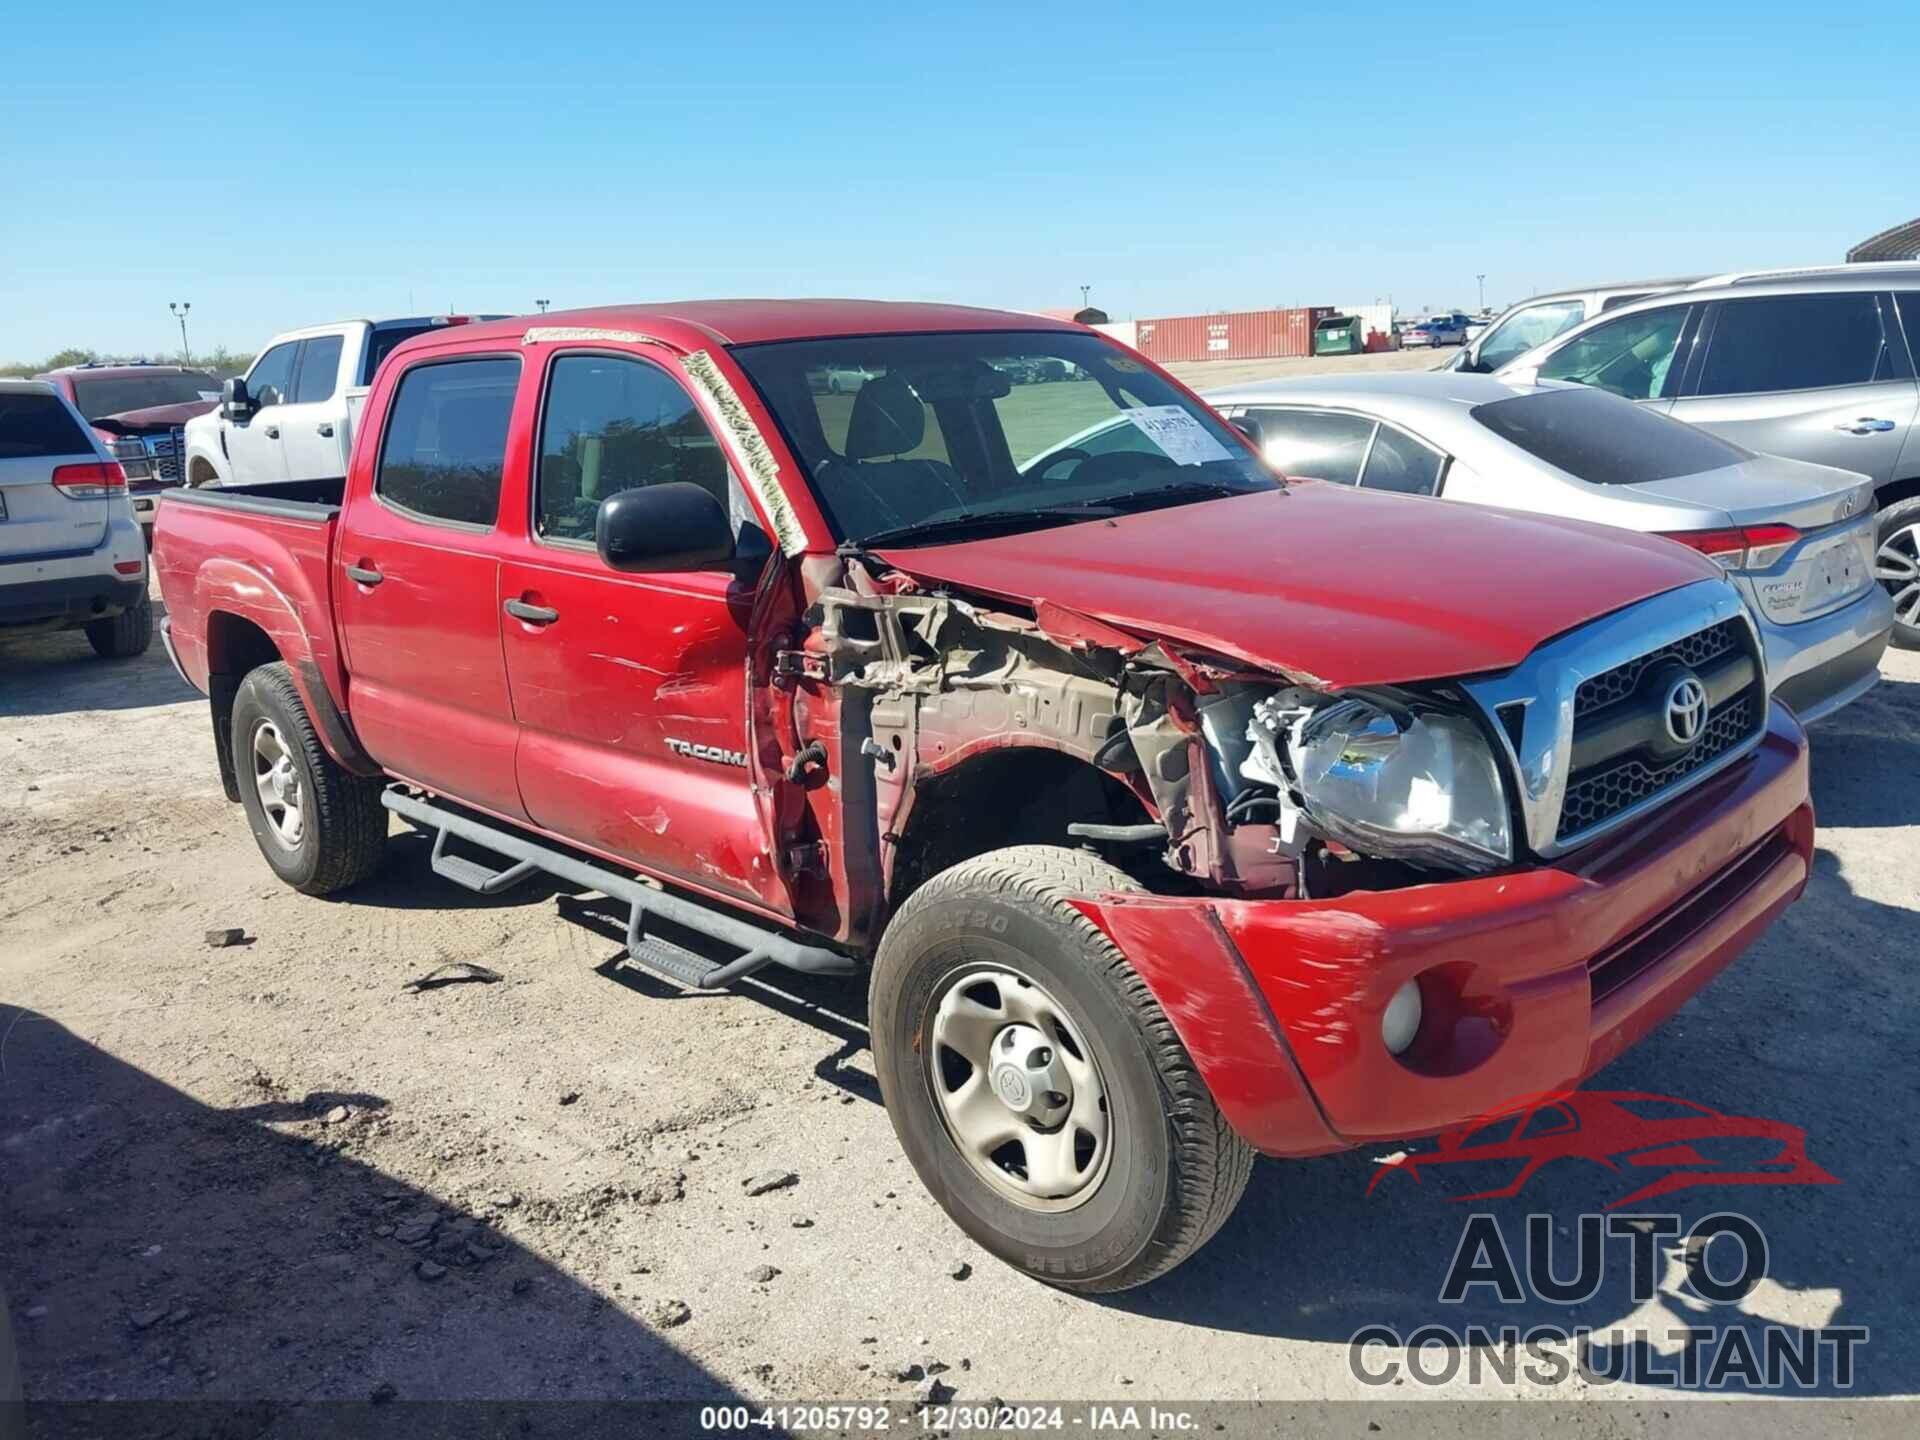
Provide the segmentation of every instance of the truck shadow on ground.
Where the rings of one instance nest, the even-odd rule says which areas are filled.
[[[512,1224],[478,1196],[438,1195],[392,1178],[358,1153],[378,1149],[387,1104],[379,1096],[330,1092],[295,1096],[264,1075],[234,1077],[226,1104],[206,1104],[107,1054],[46,1015],[0,1006],[0,1033],[6,1036],[0,1111],[0,1268],[13,1309],[26,1395],[31,1403],[97,1399],[248,1402],[255,1435],[293,1402],[452,1397],[739,1400],[738,1394],[639,1321],[512,1239]],[[602,1434],[590,1406],[547,1406],[501,1428],[468,1424],[462,1433]],[[680,1432],[679,1415],[630,1411],[609,1417],[604,1434]],[[242,1433],[196,1426],[190,1407],[168,1406],[151,1433]],[[93,1416],[89,1433],[148,1433],[133,1412]],[[239,1403],[209,1409],[230,1422]]]
[[[1812,788],[1819,828],[1903,827],[1920,818],[1920,682],[1883,679],[1874,689],[1850,706],[1808,728],[1813,751]]]
[[[75,631],[11,637],[0,631],[0,718],[38,717],[85,711],[108,711],[149,708],[203,698],[178,677],[157,639],[144,654],[128,659],[108,660],[96,656],[82,632]]]

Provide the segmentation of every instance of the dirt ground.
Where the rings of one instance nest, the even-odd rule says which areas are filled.
[[[1427,1321],[1615,1325],[1634,1312],[1621,1266],[1580,1306],[1443,1307],[1436,1295],[1466,1212],[1441,1185],[1386,1185],[1369,1198],[1370,1154],[1260,1165],[1236,1218],[1194,1261],[1148,1289],[1101,1300],[1067,1297],[1022,1278],[971,1247],[917,1183],[876,1100],[859,983],[793,977],[690,997],[623,966],[618,920],[602,902],[533,887],[482,900],[432,877],[423,841],[397,834],[382,878],[329,902],[300,897],[276,883],[218,783],[204,701],[177,680],[158,645],[136,662],[99,662],[75,635],[0,642],[0,1274],[30,1398],[703,1397],[907,1397],[930,1362],[963,1400],[1379,1397],[1349,1372],[1347,1338],[1369,1322],[1409,1331]],[[1892,653],[1880,688],[1813,732],[1820,856],[1809,894],[1734,968],[1593,1085],[1664,1093],[1805,1127],[1809,1154],[1842,1182],[1821,1188],[1687,1192],[1660,1203],[1690,1219],[1729,1207],[1756,1219],[1771,1241],[1771,1276],[1740,1305],[1739,1324],[1869,1325],[1855,1395],[1911,1395],[1920,1385],[1913,1319],[1920,1272],[1903,1218],[1914,1184],[1915,919],[1920,890],[1920,654]],[[1615,1197],[1607,1179],[1574,1167],[1488,1208],[1515,1224],[1544,1209],[1563,1227]],[[505,978],[409,992],[407,982],[451,961],[475,961]],[[1644,1313],[1678,1323],[1702,1307],[1669,1286]],[[798,1178],[757,1196],[743,1182],[772,1169]],[[231,926],[245,941],[211,949],[206,932]]]

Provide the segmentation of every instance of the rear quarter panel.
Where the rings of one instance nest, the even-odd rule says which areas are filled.
[[[209,673],[231,671],[236,657],[228,653],[229,617],[249,622],[267,635],[291,669],[311,712],[322,698],[344,713],[345,684],[329,603],[327,571],[335,517],[297,518],[223,509],[170,496],[161,500],[152,559],[170,621],[172,642],[186,677],[203,691],[209,688]],[[323,697],[312,693],[315,684],[325,689]]]

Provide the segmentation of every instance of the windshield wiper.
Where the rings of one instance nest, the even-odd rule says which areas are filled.
[[[1137,502],[1147,502],[1147,508],[1162,502],[1177,502],[1188,499],[1227,498],[1267,492],[1260,488],[1251,488],[1214,481],[1190,480],[1152,489],[1105,497],[1097,504],[1115,510],[1133,509]],[[1286,485],[1276,477],[1274,489],[1284,491]]]
[[[862,537],[857,544],[864,549],[912,541],[926,541],[938,538],[952,538],[970,533],[1057,523],[1074,523],[1096,518],[1113,510],[1115,501],[1103,500],[1072,506],[969,512],[883,530]]]

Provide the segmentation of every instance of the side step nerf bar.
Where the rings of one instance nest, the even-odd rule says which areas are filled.
[[[391,786],[382,793],[383,806],[436,837],[432,862],[435,872],[476,893],[494,895],[542,871],[629,904],[628,957],[643,968],[694,989],[715,990],[771,964],[813,974],[853,975],[859,967],[851,957],[821,946],[806,944],[759,924],[663,890],[432,801],[407,794],[402,786]],[[717,963],[664,937],[646,934],[645,921],[650,915],[738,950],[738,958]],[[513,863],[499,871],[445,851],[449,835],[509,858]]]

